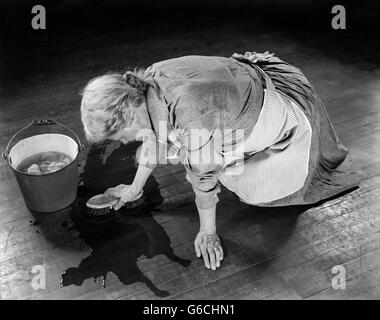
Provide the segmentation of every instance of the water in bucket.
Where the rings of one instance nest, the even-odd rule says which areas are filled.
[[[68,155],[61,152],[49,151],[51,152],[41,152],[28,157],[21,162],[18,166],[17,169],[22,172],[34,175],[41,175],[54,172],[62,169],[71,163],[72,159]]]

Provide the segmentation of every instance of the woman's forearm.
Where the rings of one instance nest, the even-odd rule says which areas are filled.
[[[198,211],[200,220],[200,231],[202,232],[206,232],[215,233],[216,231],[216,204],[215,204],[210,208],[205,209],[199,208],[198,207]]]
[[[139,164],[134,180],[132,184],[138,191],[141,191],[152,172],[154,170],[158,163],[157,157],[158,153],[157,143],[154,137],[148,137],[143,143],[138,150],[136,156]]]
[[[155,169],[152,167],[148,167],[143,165],[139,165],[135,176],[132,184],[136,189],[137,191],[141,191],[143,188],[146,182],[153,171]]]

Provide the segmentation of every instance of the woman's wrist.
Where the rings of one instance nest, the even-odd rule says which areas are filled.
[[[132,183],[129,187],[129,192],[131,192],[131,194],[135,195],[139,194],[142,190],[143,187],[142,187],[138,185],[133,182]]]
[[[204,209],[203,209],[198,208],[198,210],[200,221],[200,232],[211,233],[216,233],[216,205],[215,205],[210,208]]]
[[[216,229],[215,227],[211,228],[206,228],[200,227],[199,232],[202,233],[211,234],[216,233]]]

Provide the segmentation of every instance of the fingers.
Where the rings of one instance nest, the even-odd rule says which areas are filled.
[[[111,188],[107,189],[104,193],[104,194],[111,195],[112,195],[112,189]]]
[[[220,243],[220,240],[217,240],[219,241],[215,244],[214,249],[217,256],[217,259],[221,261],[222,260],[224,259],[224,254],[223,249]]]
[[[115,197],[121,197],[123,190],[125,186],[125,185],[122,184],[112,188],[108,188],[105,192],[105,194],[108,194]]]
[[[116,188],[110,188],[106,190],[105,193],[105,194],[110,195],[114,197],[119,197],[119,193],[121,193],[117,190],[114,189]]]
[[[223,260],[224,258],[224,253],[223,249],[221,245],[219,245],[218,248],[221,255],[220,258],[220,260]]]
[[[209,269],[210,269],[210,263],[208,253],[206,249],[202,246],[201,247],[201,251],[205,266]]]
[[[210,266],[212,270],[216,270],[216,257],[214,249],[212,245],[209,245],[207,250],[209,257],[210,262]]]
[[[118,210],[126,203],[120,199],[116,204],[115,204],[113,209],[117,211]]]
[[[222,259],[222,255],[223,255],[220,251],[218,247],[214,247],[213,249],[215,253],[216,257],[216,267],[220,267],[220,262]]]
[[[199,259],[201,256],[201,251],[199,247],[199,245],[197,241],[195,241],[194,244],[196,255]]]

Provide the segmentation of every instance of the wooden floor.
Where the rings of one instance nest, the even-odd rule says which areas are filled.
[[[225,246],[226,256],[220,269],[214,272],[206,269],[202,261],[195,256],[193,242],[199,224],[190,185],[185,181],[184,169],[179,166],[159,167],[147,184],[145,205],[137,210],[121,213],[108,220],[96,222],[83,215],[83,199],[110,186],[131,182],[135,168],[132,154],[137,145],[123,146],[115,143],[86,148],[80,155],[81,184],[78,201],[69,208],[53,214],[32,213],[26,207],[16,182],[6,163],[0,163],[0,299],[272,299],[380,299],[380,64],[373,60],[340,52],[324,35],[291,34],[282,31],[248,30],[235,24],[211,25],[207,28],[169,33],[158,40],[129,38],[121,31],[99,36],[53,39],[44,45],[20,52],[20,45],[16,41],[11,49],[0,54],[4,71],[1,84],[0,148],[4,149],[12,134],[33,119],[54,118],[71,127],[84,139],[79,116],[79,91],[90,78],[110,70],[123,70],[125,66],[141,65],[147,66],[156,61],[186,54],[217,55],[228,56],[235,52],[271,50],[283,59],[301,68],[320,93],[342,142],[350,149],[350,165],[354,167],[361,179],[360,189],[312,208],[258,208],[244,205],[232,194],[223,189],[217,212],[217,228]],[[32,267],[43,265],[46,271],[46,290],[32,289]],[[332,267],[342,265],[346,270],[346,290],[332,289]],[[5,76],[12,73],[9,82]]]

